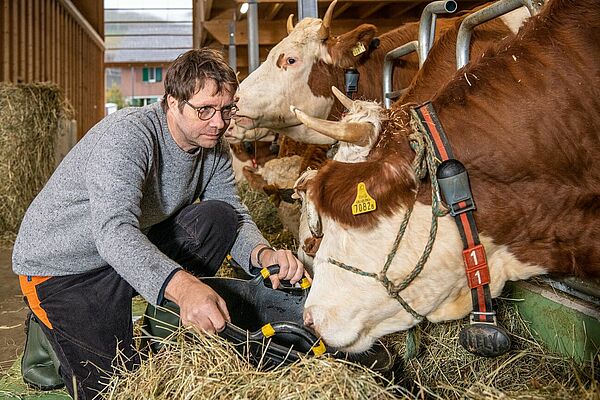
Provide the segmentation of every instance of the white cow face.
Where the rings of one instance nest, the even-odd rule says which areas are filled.
[[[319,36],[322,23],[320,19],[305,18],[278,44],[270,52],[265,62],[240,84],[238,106],[240,110],[236,119],[236,129],[251,129],[255,127],[266,127],[286,133],[290,131],[293,135],[295,131],[302,130],[296,134],[305,134],[307,130],[289,109],[289,104],[294,104],[309,114],[326,118],[334,102],[333,97],[315,96],[308,85],[309,78],[313,65],[321,60],[327,63],[332,63],[323,40]],[[325,136],[311,141],[312,143],[329,144],[333,141]],[[314,131],[314,135],[320,135]]]
[[[383,219],[372,229],[346,229],[331,218],[321,216],[324,236],[313,263],[313,283],[305,305],[305,323],[319,334],[327,345],[348,352],[362,352],[368,350],[376,339],[393,332],[409,329],[420,321],[403,308],[398,301],[389,295],[383,285],[373,278],[359,275],[341,268],[329,262],[330,258],[370,273],[380,273],[388,255],[404,215],[404,210],[399,210],[398,214]],[[417,313],[433,322],[437,322],[464,318],[471,310],[470,290],[467,286],[462,259],[462,244],[454,222],[449,215],[438,220],[438,234],[428,261],[420,274],[400,295]],[[421,255],[428,239],[431,217],[431,206],[416,203],[403,240],[388,271],[388,278],[397,284],[410,274]],[[496,246],[488,236],[479,235],[486,248],[491,276],[491,292],[493,297],[498,296],[507,280],[518,280],[545,273],[544,268],[519,262],[504,246]]]

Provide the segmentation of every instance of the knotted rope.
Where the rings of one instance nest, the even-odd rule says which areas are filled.
[[[383,285],[390,296],[398,301],[407,312],[420,321],[425,318],[414,310],[401,296],[400,292],[407,288],[414,279],[420,274],[430,255],[436,237],[438,225],[437,219],[448,213],[441,200],[438,181],[436,175],[437,169],[441,161],[435,157],[432,143],[415,111],[411,109],[411,132],[409,136],[409,143],[415,154],[412,164],[412,168],[418,180],[416,193],[418,193],[421,181],[429,173],[432,191],[432,217],[428,240],[421,256],[410,274],[403,279],[398,285],[394,284],[387,276],[387,272],[395,257],[400,243],[406,231],[413,210],[413,206],[407,209],[382,270],[379,274],[368,272],[356,267],[342,263],[332,258],[328,258],[328,262],[353,273],[375,279]],[[416,353],[416,349],[412,349],[411,353]],[[407,358],[412,358],[410,354]]]

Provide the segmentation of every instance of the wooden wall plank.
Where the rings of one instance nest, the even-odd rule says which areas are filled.
[[[26,81],[26,55],[27,51],[26,42],[26,10],[25,12],[26,2],[24,1],[18,1],[19,8],[19,19],[18,28],[19,41],[18,39],[19,47],[18,46],[19,53],[19,57],[18,80],[24,82]]]
[[[2,7],[2,13],[1,17],[2,23],[2,30],[0,33],[3,37],[2,44],[2,81],[10,81],[10,17],[10,13],[9,0],[3,0]]]
[[[31,83],[34,79],[34,53],[33,48],[34,44],[33,37],[34,36],[33,31],[34,27],[33,22],[33,17],[34,13],[33,6],[33,0],[27,0],[27,6],[25,10],[26,18],[27,22],[26,31],[27,36],[26,39],[27,44],[26,67],[26,81]]]
[[[18,75],[18,11],[18,5],[13,3],[11,9],[10,27],[11,43],[11,50],[10,54],[11,64],[11,73],[10,80],[16,83]]]

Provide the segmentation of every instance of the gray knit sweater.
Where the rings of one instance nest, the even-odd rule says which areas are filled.
[[[36,276],[59,276],[81,273],[109,265],[151,303],[156,303],[162,286],[171,273],[180,266],[157,249],[145,236],[149,229],[199,198],[203,200],[216,199],[229,203],[237,210],[239,218],[237,239],[231,252],[234,259],[247,269],[252,249],[260,243],[267,243],[252,220],[236,192],[228,147],[222,140],[214,149],[201,149],[194,154],[186,153],[178,147],[168,129],[166,117],[159,103],[141,108],[123,109],[108,116],[91,129],[67,155],[30,206],[22,222],[13,253],[13,269],[16,274]]]

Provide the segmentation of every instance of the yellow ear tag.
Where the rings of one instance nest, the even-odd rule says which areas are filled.
[[[360,182],[357,186],[357,194],[355,199],[352,205],[352,214],[355,215],[371,212],[376,210],[376,202],[368,193],[364,182]]]
[[[352,49],[352,53],[355,57],[365,52],[366,50],[366,49],[362,42],[357,42],[357,43]]]

